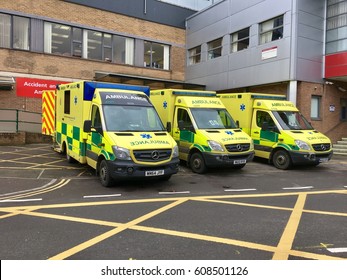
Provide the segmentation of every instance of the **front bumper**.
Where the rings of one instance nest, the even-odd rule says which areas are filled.
[[[206,153],[202,153],[203,156],[207,167],[214,167],[233,166],[237,166],[244,165],[248,162],[253,160],[254,154],[254,152],[250,152],[245,154],[240,155],[220,154],[209,153],[205,152]]]
[[[316,165],[320,163],[328,162],[332,157],[333,153],[333,151],[322,153],[299,152],[289,151],[289,153],[291,157],[293,165],[299,165],[312,164]]]
[[[112,178],[116,180],[119,179],[148,179],[153,178],[168,177],[172,175],[177,173],[179,169],[179,162],[180,164],[179,158],[173,158],[170,162],[160,165],[153,166],[141,164],[137,164],[132,161],[119,161],[121,160],[113,161],[107,161],[109,167],[110,173]]]

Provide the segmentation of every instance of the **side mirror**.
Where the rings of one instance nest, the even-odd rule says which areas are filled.
[[[87,133],[91,132],[91,124],[92,124],[91,120],[86,120],[84,121],[83,130],[86,134]]]
[[[239,122],[240,121],[236,120],[236,124],[237,128],[240,128]]]
[[[171,122],[167,122],[166,128],[167,132],[169,132],[170,133],[172,128],[171,127]]]

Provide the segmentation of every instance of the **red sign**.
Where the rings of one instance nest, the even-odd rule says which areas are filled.
[[[55,90],[57,86],[55,85],[68,83],[68,82],[52,80],[33,79],[31,78],[23,78],[17,77],[16,80],[16,92],[17,96],[27,97],[34,98],[42,98],[42,91],[45,90]]]

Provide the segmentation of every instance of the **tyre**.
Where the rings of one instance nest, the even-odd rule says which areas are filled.
[[[107,163],[106,160],[103,159],[100,164],[99,172],[99,176],[101,184],[105,187],[111,187],[114,183],[114,181],[110,175],[110,171]]]
[[[278,150],[274,153],[273,158],[273,163],[276,168],[284,170],[288,169],[292,166],[292,162],[290,157],[288,153],[284,150]]]
[[[206,172],[207,170],[207,168],[204,160],[201,154],[199,153],[195,153],[190,157],[189,164],[189,165],[191,169],[194,173],[202,174]]]
[[[68,163],[75,163],[76,162],[74,158],[73,158],[69,155],[68,154],[67,150],[66,152],[66,159]]]

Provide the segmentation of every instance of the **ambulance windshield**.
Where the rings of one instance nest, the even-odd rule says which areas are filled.
[[[213,108],[192,108],[191,111],[195,120],[196,123],[199,129],[234,129],[238,127],[230,115],[226,110],[227,109]]]
[[[275,117],[280,124],[283,130],[312,130],[314,129],[301,113],[293,111],[274,111],[273,113]]]
[[[106,127],[108,131],[128,131],[139,132],[160,131],[164,131],[165,129],[155,110],[153,106],[139,106],[117,105],[104,105],[103,110],[105,119]]]

